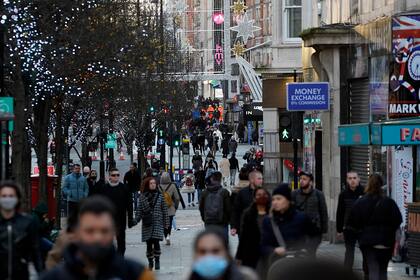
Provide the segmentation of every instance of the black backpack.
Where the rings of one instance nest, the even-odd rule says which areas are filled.
[[[205,197],[204,212],[204,222],[207,224],[223,224],[223,216],[224,212],[223,205],[223,188],[221,187],[215,192],[209,192],[206,198]]]

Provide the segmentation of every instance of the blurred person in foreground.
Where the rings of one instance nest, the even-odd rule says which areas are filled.
[[[309,280],[307,279],[316,280],[359,280],[359,277],[354,273],[349,271],[344,267],[332,261],[311,259],[287,258],[278,260],[269,268],[267,280]]]
[[[358,242],[365,261],[367,265],[367,269],[369,274],[369,280],[383,280],[387,279],[387,272],[388,264],[392,256],[394,248],[396,232],[402,222],[402,217],[399,209],[395,201],[384,195],[382,187],[384,184],[382,177],[377,174],[372,174],[369,178],[365,192],[365,196],[356,201],[352,209],[348,220],[347,225],[355,230],[358,234]]]
[[[269,215],[271,203],[269,193],[265,188],[257,187],[254,193],[254,203],[247,209],[246,209],[242,217],[241,224],[241,234],[239,238],[239,243],[236,255],[236,259],[241,265],[256,269],[258,262],[260,259],[260,247],[263,221],[265,217]]]
[[[82,279],[110,279],[133,280],[152,280],[154,278],[150,271],[140,264],[136,262],[128,260],[116,252],[113,242],[116,234],[116,226],[114,218],[115,212],[114,205],[106,198],[99,196],[92,196],[84,201],[80,206],[79,218],[75,232],[75,241],[68,246],[64,253],[64,261],[53,269],[44,275],[40,280],[52,280],[61,279],[65,280]]]
[[[225,232],[217,228],[210,227],[197,236],[194,243],[194,260],[191,274],[188,279],[191,280],[240,280],[257,280],[258,278],[252,270],[246,267],[237,266],[233,260],[229,252],[229,246],[227,241],[225,238]]]
[[[0,279],[17,280],[25,280],[29,279],[29,272],[28,268],[29,262],[33,263],[38,274],[42,269],[42,264],[40,252],[40,239],[36,223],[30,215],[26,215],[19,212],[21,203],[22,195],[21,189],[19,185],[12,181],[0,182],[0,272]]]

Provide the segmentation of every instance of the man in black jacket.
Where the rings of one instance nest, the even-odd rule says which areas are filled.
[[[352,269],[354,262],[354,257],[355,249],[357,238],[356,232],[347,226],[347,222],[354,204],[364,193],[364,188],[360,184],[360,179],[357,173],[358,172],[350,171],[347,174],[347,185],[345,189],[341,192],[339,196],[337,212],[336,219],[336,224],[337,234],[339,239],[344,238],[346,250],[345,255],[344,264],[347,268]]]
[[[257,187],[262,187],[263,183],[263,176],[261,172],[254,170],[249,175],[249,186],[240,190],[236,196],[232,209],[231,233],[232,237],[239,233],[241,217],[244,211],[249,207],[250,207],[253,201],[254,191]]]
[[[139,263],[125,259],[119,254],[117,254],[113,245],[116,229],[113,217],[115,213],[115,209],[109,200],[99,196],[92,196],[84,201],[80,207],[79,218],[75,232],[75,241],[70,244],[64,251],[64,261],[46,274],[40,279],[45,280],[54,280],[58,279],[65,280],[88,279],[110,279],[133,280],[153,280],[154,278],[151,272]]]
[[[130,228],[134,226],[133,217],[133,207],[132,202],[131,193],[128,187],[119,181],[120,177],[119,169],[112,168],[109,173],[109,182],[102,187],[98,193],[98,194],[107,197],[114,205],[116,210],[115,223],[116,221],[117,233],[116,233],[118,252],[122,255],[124,255],[126,249],[125,242],[126,221],[128,217],[128,227]]]
[[[141,177],[135,165],[133,163],[130,165],[130,169],[124,176],[123,182],[129,189],[132,195],[134,204],[134,210],[137,210],[138,190],[139,192],[140,188]]]

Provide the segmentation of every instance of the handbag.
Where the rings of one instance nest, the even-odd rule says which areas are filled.
[[[151,205],[149,205],[149,211],[145,214],[144,214],[142,218],[142,222],[143,226],[151,226],[153,223],[153,209],[157,202],[157,201],[159,194],[156,194],[156,197],[154,203]]]

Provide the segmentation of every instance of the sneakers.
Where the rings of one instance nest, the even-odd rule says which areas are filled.
[[[192,203],[192,207],[195,207],[195,205],[196,204]]]
[[[166,239],[166,245],[169,246],[171,245],[170,237],[168,236]]]
[[[191,207],[191,203],[188,203],[188,207]]]

